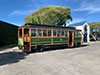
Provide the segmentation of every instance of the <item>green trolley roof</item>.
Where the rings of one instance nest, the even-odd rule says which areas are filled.
[[[21,27],[26,27],[35,28],[33,27],[38,28],[51,28],[64,29],[69,29],[76,30],[75,27],[68,27],[60,26],[48,25],[38,24],[26,23],[28,24],[24,24],[26,25]]]

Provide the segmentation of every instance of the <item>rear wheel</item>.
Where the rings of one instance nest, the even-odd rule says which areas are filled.
[[[43,46],[39,46],[38,48],[37,46],[37,52],[42,52],[44,48]]]
[[[79,41],[79,46],[81,46],[81,43]]]
[[[78,44],[77,42],[77,46],[81,46],[81,45],[80,41]]]

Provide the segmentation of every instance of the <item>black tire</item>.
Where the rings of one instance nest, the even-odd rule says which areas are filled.
[[[38,52],[42,52],[44,48],[43,46],[40,46],[37,48]]]
[[[18,46],[19,50],[22,50],[22,46]]]
[[[36,52],[42,52],[44,50],[44,46],[37,46],[35,49]]]
[[[74,45],[75,48],[77,46],[75,42]]]
[[[81,46],[81,43],[79,43],[79,46]]]
[[[42,47],[41,45],[39,52],[42,52],[44,49],[43,45]]]

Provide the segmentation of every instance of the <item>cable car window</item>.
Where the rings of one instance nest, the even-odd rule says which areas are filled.
[[[43,30],[43,36],[47,36],[47,30]]]
[[[58,29],[57,36],[60,36],[61,31],[59,30]]]
[[[68,31],[65,31],[65,35],[67,38],[68,35]]]
[[[38,29],[37,32],[37,36],[42,36],[42,30]]]
[[[31,36],[36,36],[36,29],[32,29],[31,32]]]
[[[51,30],[48,30],[48,36],[51,36]]]
[[[81,31],[78,31],[78,36],[82,36],[82,35]]]
[[[24,34],[25,36],[29,36],[29,29],[24,29]]]
[[[53,30],[53,36],[56,36],[57,35],[56,30]]]
[[[61,36],[64,36],[64,30],[61,31]]]
[[[75,37],[77,37],[77,31],[74,32]]]

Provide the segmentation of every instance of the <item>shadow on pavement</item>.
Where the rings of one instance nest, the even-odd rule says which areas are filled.
[[[25,57],[27,54],[23,52],[16,52],[12,51],[14,52],[9,52],[1,53],[0,56],[0,66],[8,64],[11,64],[19,62],[21,59],[25,59]]]
[[[14,44],[11,44],[13,45],[8,45],[0,47],[0,51],[2,51],[6,49],[16,47],[18,45]]]
[[[19,52],[11,51],[13,52],[8,52],[0,53],[0,66],[3,66],[4,65],[16,63],[23,59],[25,59],[25,56],[28,54],[24,52]],[[46,48],[45,47],[44,52],[47,51],[52,51],[59,50],[68,49],[72,49],[64,46],[55,46],[51,48]],[[86,45],[82,45],[78,47],[73,47],[75,48],[79,48],[89,46],[85,44]],[[33,52],[31,53],[35,53],[37,52]]]

